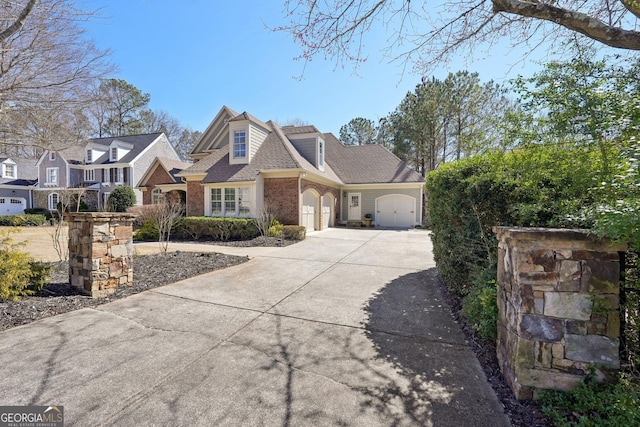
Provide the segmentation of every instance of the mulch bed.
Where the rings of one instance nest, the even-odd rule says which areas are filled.
[[[537,402],[529,401],[518,401],[505,381],[500,370],[497,358],[496,345],[495,341],[490,341],[480,338],[461,315],[462,303],[460,296],[449,290],[444,284],[440,282],[447,302],[455,319],[461,327],[471,348],[474,352],[484,371],[488,381],[491,385],[511,422],[513,427],[541,427],[553,425],[550,419],[543,414],[540,406]]]

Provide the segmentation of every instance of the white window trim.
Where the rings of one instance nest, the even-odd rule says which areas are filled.
[[[93,162],[93,150],[89,148],[89,149],[86,150],[86,157],[85,159],[87,164],[89,164]]]
[[[252,217],[255,210],[255,186],[245,185],[247,186],[238,186],[208,187],[205,207],[207,216],[222,217],[227,217],[248,218]],[[212,199],[212,190],[217,189],[221,190],[221,213],[217,214],[213,214]],[[225,189],[233,189],[235,193],[235,207],[232,213],[226,211]],[[240,213],[241,202],[244,206],[248,206],[240,198],[240,189],[247,189],[249,196],[249,204],[248,202],[249,212],[245,214]]]
[[[53,211],[57,209],[57,204],[59,203],[60,199],[59,194],[54,192],[55,193],[50,193],[48,196],[48,209]],[[56,199],[55,203],[53,203],[54,195]]]
[[[17,175],[17,168],[15,164],[3,164],[2,167],[2,177],[5,178],[13,178],[15,179]],[[12,173],[10,175],[8,172],[9,167],[10,168],[12,169]]]
[[[247,159],[248,149],[248,134],[247,130],[243,129],[233,130],[232,152],[232,157],[235,159]],[[244,155],[236,155],[236,134],[240,134],[238,133],[243,133],[244,135],[244,143],[243,141],[244,147]]]
[[[117,169],[116,167],[115,180],[115,184],[120,185],[121,185],[125,184],[124,169],[123,167],[118,167]]]
[[[154,188],[151,193],[151,204],[161,204],[162,202],[163,194],[161,189],[159,188]]]
[[[326,150],[326,146],[325,141],[319,138],[318,139],[318,169],[324,172],[325,154]]]
[[[51,168],[46,168],[46,172],[45,185],[58,185],[60,181],[59,171],[59,167],[49,167]],[[55,171],[55,181],[51,180],[50,181],[51,173]]]
[[[111,146],[109,151],[110,155],[110,160],[113,161],[117,161],[118,159],[118,147],[114,146],[112,148]],[[115,149],[115,157],[113,154]]]
[[[55,161],[56,159],[56,152],[54,151],[49,151],[49,160],[51,161]]]
[[[84,172],[84,181],[87,182],[95,182],[95,169],[85,169]]]

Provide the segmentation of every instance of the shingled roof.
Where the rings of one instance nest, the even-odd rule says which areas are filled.
[[[379,145],[345,146],[331,133],[321,134],[314,125],[294,126],[280,126],[271,121],[264,123],[245,112],[229,120],[249,120],[257,123],[269,130],[268,135],[248,164],[229,164],[229,145],[214,150],[207,156],[182,172],[180,176],[206,174],[203,183],[213,183],[255,181],[259,173],[274,170],[298,169],[330,180],[338,184],[420,183],[424,181],[423,177],[414,171],[384,147]],[[325,157],[324,170],[320,170],[312,164],[297,150],[289,139],[289,135],[314,134],[322,135],[325,141]]]
[[[102,138],[95,138],[91,140],[92,143],[102,145],[107,147],[115,140],[124,142],[133,145],[132,149],[124,156],[117,161],[111,161],[108,151],[91,163],[94,164],[126,163],[127,163],[132,161],[160,136],[163,132],[156,132],[158,133],[153,133],[133,135]]]
[[[401,183],[412,182],[423,182],[424,178],[408,166],[382,145],[370,144],[359,146],[344,146],[332,133],[325,133],[327,164],[329,162],[345,184]]]

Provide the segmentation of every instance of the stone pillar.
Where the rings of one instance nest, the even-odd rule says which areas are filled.
[[[599,365],[619,369],[619,346],[620,324],[619,305],[620,251],[626,251],[628,245],[622,244],[613,245],[605,240],[598,240],[579,230],[494,227],[499,242],[498,263],[498,305],[499,309],[497,355],[505,379],[518,399],[534,399],[539,389],[557,389],[567,391],[576,386],[588,373],[591,366]]]
[[[89,212],[91,213],[74,213],[64,214],[69,226],[69,278],[71,285],[77,287],[85,294],[95,297],[102,297],[116,292],[118,286],[129,286],[133,284],[133,229],[132,224],[136,214],[126,213]]]

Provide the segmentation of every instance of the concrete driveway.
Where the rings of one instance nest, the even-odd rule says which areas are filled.
[[[206,248],[252,256],[250,262],[159,288],[92,309],[79,310],[0,333],[0,405],[64,405],[66,425],[163,426],[199,425],[204,426],[498,426],[510,424],[457,324],[453,320],[438,287],[428,232],[417,230],[404,231],[331,229],[310,234],[305,241],[285,248]],[[189,249],[189,245],[178,245],[173,248]]]

